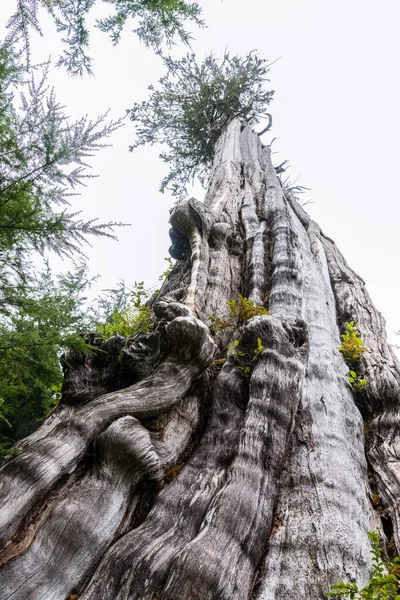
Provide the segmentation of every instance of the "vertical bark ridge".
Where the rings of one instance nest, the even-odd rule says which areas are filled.
[[[277,225],[278,218],[272,219],[274,254],[283,249],[274,262],[270,307],[274,314],[274,302],[278,303],[278,311],[285,302],[285,284],[296,291],[295,282],[300,285],[301,293],[292,292],[288,297],[289,304],[281,310],[290,311],[290,299],[294,299],[294,309],[298,311],[307,325],[310,349],[308,358],[306,378],[290,450],[283,473],[277,506],[275,526],[271,535],[256,597],[260,600],[272,600],[278,598],[294,598],[321,599],[331,583],[343,578],[366,581],[370,564],[367,532],[374,521],[368,500],[362,426],[361,418],[345,378],[346,368],[337,348],[339,341],[334,298],[324,265],[322,249],[308,233],[284,198],[285,210],[277,202],[279,218],[287,225]],[[276,280],[279,294],[273,289]]]
[[[184,547],[175,559],[162,595],[165,600],[176,600],[181,597],[196,599],[211,597],[217,599],[229,600],[233,597],[246,598],[250,592],[254,572],[272,523],[272,518],[280,471],[284,460],[285,452],[298,404],[306,353],[303,343],[300,350],[294,346],[289,334],[290,326],[285,327],[274,317],[258,317],[249,322],[252,344],[256,343],[257,336],[261,337],[267,348],[254,369],[250,383],[249,400],[238,443],[237,453],[229,469],[225,483],[214,497],[208,508],[196,537]],[[198,569],[198,556],[204,557],[202,570]]]
[[[217,145],[210,181],[210,185],[204,200],[205,206],[213,213],[215,223],[222,222],[227,223],[235,230],[239,221],[239,217],[241,190],[243,185],[242,176],[242,167],[241,136],[242,126],[239,120],[235,120],[230,123],[228,127],[224,130]]]
[[[323,234],[319,227],[301,208],[292,197],[290,204],[306,228],[313,230],[323,246],[330,279],[335,298],[337,318],[339,327],[343,330],[345,322],[353,320],[360,325],[361,336],[367,349],[361,360],[363,371],[368,378],[368,385],[365,390],[365,394],[369,401],[369,410],[378,410],[391,404],[396,406],[400,400],[400,370],[398,361],[386,340],[385,322],[382,316],[374,307],[363,280],[350,268],[333,241]]]
[[[266,188],[264,212],[272,245],[271,276],[270,285],[269,308],[273,314],[291,318],[302,317],[303,294],[303,271],[301,262],[302,258],[300,253],[296,251],[298,246],[296,239],[296,233],[292,225],[281,187],[270,158],[270,149],[266,147]]]
[[[242,185],[243,191],[240,217],[244,231],[244,237],[246,253],[245,260],[246,267],[243,271],[242,276],[247,297],[258,305],[263,305],[265,301],[266,290],[265,269],[266,258],[264,244],[264,235],[266,228],[266,223],[261,217],[264,208],[265,186],[266,188],[265,175],[266,161],[260,140],[255,138],[250,128],[246,127],[241,134],[242,174],[243,181]]]
[[[203,296],[207,285],[208,245],[208,239],[212,223],[212,218],[209,212],[204,205],[193,198],[188,201],[179,203],[173,211],[170,220],[172,227],[189,241],[191,249],[191,277],[185,299],[185,305],[189,307],[192,312],[197,313],[197,300]]]
[[[387,511],[382,520],[392,519],[395,546],[400,549],[400,515],[398,499],[400,495],[400,439],[399,435],[400,417],[398,406],[400,399],[400,369],[398,361],[386,340],[385,322],[381,314],[376,310],[366,289],[364,281],[350,268],[332,240],[326,237],[319,228],[298,205],[292,198],[291,204],[301,218],[302,222],[313,228],[325,249],[329,274],[335,297],[338,322],[342,330],[346,321],[354,321],[359,324],[363,342],[367,349],[361,360],[361,371],[368,379],[365,391],[355,397],[365,417],[368,421],[367,456],[374,475],[374,482],[379,494],[381,505]]]
[[[210,315],[220,318],[226,316],[226,300],[237,297],[240,290],[239,284],[241,277],[243,251],[242,245],[236,237],[230,225],[220,222],[216,222],[211,231],[210,241],[207,290],[203,298],[203,305],[202,314],[207,323]],[[234,246],[234,252],[232,252],[232,246]]]

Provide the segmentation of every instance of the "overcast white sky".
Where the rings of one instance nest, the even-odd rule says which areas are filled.
[[[313,201],[305,207],[327,234],[335,240],[352,268],[364,278],[374,303],[386,318],[389,342],[400,343],[394,332],[400,329],[400,283],[399,264],[400,212],[398,172],[400,128],[399,42],[400,0],[336,0],[332,2],[312,0],[201,0],[208,29],[193,29],[193,49],[200,58],[211,51],[222,55],[226,47],[234,54],[244,54],[253,49],[271,61],[281,58],[270,70],[271,88],[275,90],[275,98],[270,108],[273,116],[271,137],[264,136],[265,143],[275,136],[276,161],[289,160],[291,178],[312,189],[302,199]],[[113,287],[119,278],[128,282],[145,280],[151,286],[165,268],[164,259],[169,245],[168,218],[173,199],[158,192],[158,185],[165,172],[156,148],[141,148],[130,154],[127,148],[134,138],[133,125],[129,123],[112,137],[113,147],[103,151],[92,161],[93,169],[101,177],[91,180],[74,204],[86,218],[97,217],[102,221],[114,220],[131,223],[131,227],[118,231],[119,242],[95,239],[88,253],[91,273],[101,273],[100,288]],[[113,116],[118,117],[135,102],[146,98],[146,88],[163,74],[160,59],[138,42],[128,27],[119,46],[113,47],[104,33],[94,30],[91,35],[91,53],[94,59],[95,78],[71,79],[61,70],[51,73],[57,96],[73,119],[87,113],[93,117],[109,108]],[[33,58],[38,61],[50,55],[56,60],[60,48],[58,37],[49,21],[43,17],[44,38],[33,38]],[[1,0],[0,23],[4,25],[17,0]],[[92,16],[105,16],[110,8],[98,1]],[[173,50],[177,56],[186,52],[183,46]],[[201,199],[201,190],[196,188],[196,196]]]

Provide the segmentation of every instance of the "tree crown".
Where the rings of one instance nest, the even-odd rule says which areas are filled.
[[[233,119],[237,117],[250,124],[256,124],[261,117],[267,116],[267,109],[274,92],[263,90],[269,68],[266,60],[262,59],[253,51],[243,58],[226,53],[222,60],[211,54],[201,63],[197,63],[194,53],[175,61],[171,57],[161,56],[167,68],[167,74],[159,80],[158,90],[149,85],[150,95],[149,99],[141,103],[136,103],[129,113],[131,120],[136,123],[136,142],[131,146],[131,150],[141,145],[160,143],[168,149],[159,156],[169,167],[169,173],[162,181],[160,191],[171,189],[174,196],[181,197],[186,195],[185,189],[188,182],[197,176],[203,186],[207,180],[212,162],[216,142],[225,126]]]

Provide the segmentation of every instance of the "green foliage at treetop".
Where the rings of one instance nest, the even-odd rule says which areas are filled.
[[[361,589],[356,584],[340,581],[339,584],[332,585],[330,590],[326,595],[331,598],[345,598],[357,600],[363,599],[370,600],[400,600],[400,558],[397,557],[392,560],[383,561],[382,552],[379,542],[379,535],[375,532],[369,532],[368,536],[371,542],[371,552],[373,563],[370,580],[366,586]]]
[[[101,4],[101,0],[15,0],[15,12],[11,15],[7,24],[9,31],[8,42],[14,46],[20,46],[29,64],[30,46],[30,31],[42,32],[39,19],[39,8],[43,9],[52,17],[66,47],[58,61],[58,65],[63,66],[73,75],[81,75],[85,72],[92,73],[92,60],[87,53],[90,35],[87,25],[87,17],[93,6]],[[96,20],[96,27],[110,35],[114,44],[118,43],[124,26],[131,21],[136,25],[134,32],[145,45],[157,49],[164,41],[170,46],[177,37],[187,45],[192,38],[183,25],[187,22],[192,22],[201,27],[205,23],[200,19],[201,9],[197,3],[189,3],[183,0],[103,0],[103,3],[110,5],[113,10],[107,18]]]
[[[160,190],[170,189],[173,195],[179,198],[186,195],[186,185],[197,176],[203,185],[207,182],[214,154],[216,142],[225,126],[236,117],[250,124],[256,124],[260,118],[269,115],[266,111],[274,92],[263,90],[269,68],[267,62],[252,52],[243,58],[226,53],[222,61],[210,54],[201,64],[196,63],[195,54],[189,54],[180,61],[161,55],[168,73],[159,80],[158,90],[151,86],[149,99],[141,103],[136,103],[129,113],[130,118],[136,125],[136,140],[130,150],[142,145],[160,143],[167,149],[159,155],[169,168],[169,172],[162,182]]]

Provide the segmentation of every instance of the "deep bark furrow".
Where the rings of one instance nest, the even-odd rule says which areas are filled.
[[[386,519],[390,518],[393,529],[394,540],[396,548],[400,548],[400,438],[399,434],[400,422],[400,417],[398,411],[387,411],[383,416],[375,419],[371,426],[371,430],[367,439],[367,453],[369,461],[373,469],[374,477],[374,482],[379,495],[378,498],[385,512],[382,518]]]

